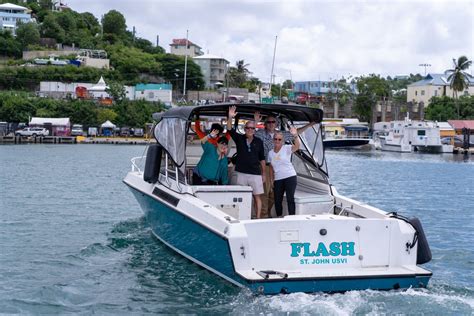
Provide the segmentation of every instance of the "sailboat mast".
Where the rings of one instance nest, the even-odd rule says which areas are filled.
[[[185,56],[185,60],[184,75],[183,92],[183,99],[186,100],[185,98],[186,96],[186,87],[187,69],[188,51],[188,29],[186,32],[186,39]]]
[[[275,59],[277,43],[277,36],[275,36],[275,40],[273,56],[272,66],[271,71],[270,82],[270,86],[269,91],[271,95],[271,89],[273,82],[274,77],[273,76]]]

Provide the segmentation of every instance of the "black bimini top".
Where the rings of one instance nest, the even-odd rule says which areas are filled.
[[[283,115],[292,121],[304,121],[320,123],[323,117],[323,111],[319,109],[299,105],[281,104],[269,104],[247,103],[236,104],[230,103],[224,103],[220,104],[199,106],[182,106],[173,108],[165,112],[155,113],[153,115],[153,119],[158,120],[165,118],[178,118],[186,120],[193,120],[196,115],[205,116],[214,116],[227,117],[229,107],[236,106],[236,111],[240,118],[252,119],[254,117],[254,113],[258,111],[262,116],[266,116],[270,115],[275,116]]]

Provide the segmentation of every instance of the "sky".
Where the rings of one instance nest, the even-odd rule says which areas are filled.
[[[374,73],[386,76],[413,74],[437,73],[453,68],[453,59],[464,55],[474,60],[474,0],[396,0],[334,1],[305,0],[145,0],[61,0],[77,12],[91,12],[100,20],[102,15],[113,9],[123,13],[130,31],[135,26],[137,36],[148,39],[154,43],[159,35],[159,45],[168,52],[173,38],[185,38],[188,29],[189,40],[201,47],[203,52],[226,58],[233,66],[239,60],[244,60],[252,74],[262,81],[269,82],[272,72],[272,62],[276,43],[274,74],[276,83],[289,79],[296,81],[321,80],[332,80],[355,77]],[[430,64],[426,68],[419,64]],[[473,65],[468,73],[473,73]]]

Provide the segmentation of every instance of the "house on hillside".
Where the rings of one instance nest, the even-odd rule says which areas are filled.
[[[9,3],[5,3],[0,5],[0,29],[5,30],[10,30],[14,36],[15,35],[18,22],[27,23],[32,21],[30,11],[28,8],[13,4]]]
[[[294,92],[299,93],[307,93],[312,95],[321,96],[325,96],[331,93],[335,94],[341,91],[342,89],[337,82],[333,81],[316,80],[314,81],[307,81],[295,82],[294,87]],[[352,93],[356,94],[357,92],[356,83],[346,83],[349,87]]]
[[[186,56],[186,55],[191,57],[200,56],[204,54],[201,50],[201,47],[188,40],[184,39],[173,39],[171,44],[169,44],[170,46],[170,53],[175,55]],[[188,44],[187,49],[186,46],[186,41]]]
[[[429,74],[421,80],[408,85],[407,90],[407,102],[411,102],[415,104],[419,104],[423,103],[425,108],[429,105],[429,102],[432,97],[437,97],[445,95],[451,97],[453,96],[453,91],[450,87],[450,83],[448,81],[448,75],[444,74]],[[466,95],[474,95],[474,78],[469,78],[469,88],[463,91],[458,93],[459,96]]]
[[[226,72],[229,64],[229,61],[221,57],[209,54],[205,54],[205,55],[194,57],[193,60],[196,64],[200,66],[202,74],[203,74],[206,88],[211,88],[213,89],[218,88],[224,85]]]

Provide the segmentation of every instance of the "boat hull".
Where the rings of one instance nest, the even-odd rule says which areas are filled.
[[[131,190],[141,206],[154,235],[162,242],[179,254],[237,286],[249,288],[252,292],[262,294],[271,294],[301,292],[343,292],[353,290],[363,290],[367,289],[380,290],[426,287],[432,273],[401,275],[374,275],[366,276],[301,278],[249,280],[244,278],[236,272],[228,239],[224,236],[218,234],[181,212],[167,201],[163,201],[158,197],[148,195],[131,186]]]
[[[358,148],[369,144],[369,139],[364,139],[348,138],[346,139],[327,139],[323,140],[323,143],[325,148]]]

